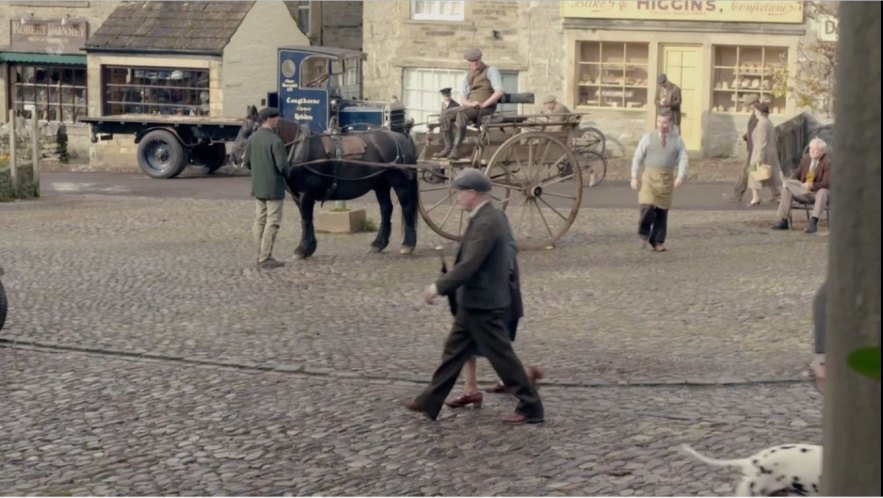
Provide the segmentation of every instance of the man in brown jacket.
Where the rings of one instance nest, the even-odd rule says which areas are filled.
[[[811,220],[803,232],[808,233],[816,233],[818,221],[828,204],[830,196],[831,166],[832,162],[827,153],[827,144],[818,137],[810,141],[808,154],[803,157],[798,167],[794,172],[791,179],[785,181],[783,187],[777,213],[780,221],[771,228],[778,230],[785,230],[789,229],[788,216],[793,199],[803,202],[814,202]]]
[[[672,123],[676,128],[676,132],[680,134],[682,95],[680,87],[669,80],[664,72],[658,76],[657,81],[658,85],[657,87],[655,100],[658,111],[663,110],[668,110],[672,119]]]
[[[444,111],[440,118],[440,126],[445,147],[433,157],[455,160],[460,158],[460,152],[459,147],[464,140],[467,126],[485,116],[492,114],[496,111],[497,104],[504,94],[502,83],[502,77],[497,67],[486,65],[482,60],[482,52],[475,47],[465,52],[464,57],[469,63],[470,69],[461,83],[460,91],[463,98],[458,107]],[[456,124],[456,135],[453,131]]]
[[[759,99],[757,94],[746,94],[742,100],[744,108],[751,114],[747,126],[747,131],[740,139],[746,144],[747,152],[746,163],[741,172],[740,177],[734,189],[733,194],[724,193],[723,197],[734,202],[740,203],[747,189],[749,172],[748,170],[753,148],[752,134],[757,124],[758,120],[754,112],[754,106],[758,103]]]

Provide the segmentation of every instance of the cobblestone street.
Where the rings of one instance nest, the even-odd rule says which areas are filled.
[[[296,207],[287,201],[275,255],[287,265],[270,273],[256,269],[250,232],[254,204],[243,200],[164,198],[82,195],[0,205],[0,259],[11,309],[0,342],[0,494],[114,495],[700,495],[733,494],[737,473],[696,462],[677,450],[682,442],[719,459],[745,457],[764,447],[787,442],[821,443],[821,398],[809,380],[807,365],[812,360],[811,301],[825,272],[802,273],[799,263],[808,258],[827,266],[827,226],[817,235],[769,231],[773,213],[768,210],[671,210],[667,253],[641,252],[635,236],[637,209],[583,209],[557,249],[520,254],[526,313],[514,347],[524,362],[547,370],[541,387],[547,422],[539,426],[504,427],[498,420],[516,405],[509,396],[486,395],[483,409],[445,410],[435,424],[402,409],[396,400],[417,394],[436,368],[451,319],[445,304],[423,305],[420,294],[440,270],[435,245],[444,245],[450,263],[456,248],[420,224],[418,250],[412,257],[397,254],[401,238],[396,210],[391,245],[382,255],[368,255],[372,233],[342,236],[320,234],[316,257],[302,262],[289,259],[300,233]],[[480,381],[495,381],[491,367],[479,362]],[[376,204],[370,203],[369,218],[378,219]]]

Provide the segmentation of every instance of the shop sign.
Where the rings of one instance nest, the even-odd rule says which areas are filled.
[[[562,3],[562,17],[582,18],[640,20],[667,20],[717,22],[784,23],[803,23],[803,0],[588,0],[576,1],[570,0]]]
[[[88,22],[79,20],[49,21],[28,19],[23,23],[14,18],[10,23],[10,50],[20,52],[59,54],[71,53],[78,54],[85,43],[88,33]]]

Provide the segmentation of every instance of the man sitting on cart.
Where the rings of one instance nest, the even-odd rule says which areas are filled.
[[[467,126],[471,123],[479,122],[482,117],[493,114],[496,110],[498,102],[504,94],[501,75],[497,67],[486,65],[482,60],[482,52],[476,48],[471,48],[465,52],[464,57],[469,63],[470,69],[461,82],[460,91],[464,98],[459,107],[454,108],[444,111],[440,118],[440,126],[444,143],[444,149],[433,156],[439,158],[446,157],[451,160],[460,159],[460,146],[465,138]]]

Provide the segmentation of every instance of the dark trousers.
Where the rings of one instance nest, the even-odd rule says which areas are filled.
[[[519,402],[515,411],[531,420],[542,420],[544,415],[543,406],[537,391],[529,381],[523,365],[513,350],[504,321],[505,310],[479,310],[460,307],[445,345],[441,364],[434,373],[430,384],[416,399],[417,405],[432,416],[437,416],[445,400],[455,385],[461,369],[479,345],[504,385],[515,389],[510,392],[518,398]]]
[[[457,107],[446,110],[440,115],[440,130],[446,130],[453,129],[454,124],[459,130],[465,130],[467,126],[478,122],[482,117],[493,114],[496,110],[496,106],[487,108],[461,107]]]
[[[734,189],[734,196],[737,201],[741,201],[747,189],[748,179],[748,169],[749,165],[746,160],[746,165],[742,168],[741,174]],[[749,158],[751,153],[749,149]]]
[[[640,204],[639,235],[653,247],[664,244],[666,236],[668,210],[659,208],[653,205],[647,204]]]

